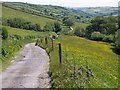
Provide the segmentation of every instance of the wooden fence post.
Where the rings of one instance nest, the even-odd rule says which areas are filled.
[[[60,65],[62,62],[62,54],[61,43],[59,43],[59,57]]]
[[[45,37],[45,43],[47,46],[48,42],[47,37]]]
[[[54,50],[54,40],[52,39],[51,38],[52,42],[52,50]]]
[[[35,44],[35,46],[37,46],[39,41],[38,38]]]
[[[40,40],[42,44],[42,37]]]

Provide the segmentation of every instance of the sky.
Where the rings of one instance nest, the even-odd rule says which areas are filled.
[[[9,1],[13,2],[11,1],[18,2],[23,2],[27,3],[25,2],[34,4],[47,5],[55,5],[59,6],[72,7],[93,7],[106,6],[110,6],[117,7],[118,5],[119,0],[0,0],[1,1]]]

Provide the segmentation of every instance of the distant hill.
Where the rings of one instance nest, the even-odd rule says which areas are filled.
[[[84,23],[89,23],[93,17],[94,18],[96,16],[113,16],[118,14],[118,8],[116,7],[86,7],[80,8],[82,7],[78,8],[70,8],[58,6],[48,5],[41,5],[33,4],[18,2],[5,2],[4,1],[3,6],[11,8],[17,10],[28,13],[33,14],[39,16],[46,17],[51,19],[60,20],[67,16],[73,17],[76,21]]]
[[[82,11],[79,11],[79,13],[77,12],[75,12],[75,10],[71,8],[68,8],[59,6],[45,5],[39,5],[26,3],[16,2],[4,2],[3,5],[4,6],[14,9],[20,10],[25,12],[30,13],[37,15],[40,15],[48,18],[57,19],[61,19],[67,16],[73,17],[76,21],[85,22],[87,22],[90,18],[92,16]]]
[[[9,19],[12,18],[10,19],[14,18],[18,18],[23,19],[23,20],[32,22],[34,24],[39,24],[43,30],[43,26],[44,27],[46,23],[53,22],[57,21],[55,20],[57,19],[54,19],[42,16],[43,15],[38,16],[40,15],[36,15],[25,12],[18,10],[13,9],[8,7],[5,7],[3,4],[2,10],[2,12],[3,10],[2,15],[3,20],[5,17],[5,19]],[[86,27],[88,24],[77,22],[74,23],[76,24],[72,27],[74,28],[78,26],[80,26],[82,28],[86,28]]]
[[[118,7],[86,7],[84,8],[74,8],[74,11],[75,9],[78,13],[82,11],[87,13],[93,16],[93,17],[98,16],[113,16],[118,14]]]

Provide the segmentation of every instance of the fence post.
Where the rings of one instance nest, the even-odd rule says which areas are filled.
[[[54,50],[54,40],[52,39],[51,38],[52,42],[52,50]]]
[[[40,40],[42,44],[42,37]]]
[[[48,42],[47,37],[45,37],[45,43],[47,46]]]
[[[59,57],[60,65],[62,62],[62,54],[61,43],[59,43]]]
[[[38,38],[35,44],[36,47],[38,44],[38,40],[39,42]]]

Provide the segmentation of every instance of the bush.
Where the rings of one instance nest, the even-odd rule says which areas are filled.
[[[46,25],[44,27],[43,31],[54,31],[54,24],[49,22],[50,23],[46,23]]]
[[[120,49],[120,29],[116,32],[115,37],[115,41],[116,47],[119,51]]]
[[[57,33],[61,31],[62,30],[61,26],[59,22],[54,22],[54,29],[55,27],[54,32],[56,32]]]
[[[112,35],[105,35],[102,41],[107,42],[114,42],[114,36]]]
[[[63,23],[64,25],[69,27],[74,25],[75,22],[74,22],[73,18],[69,17],[65,17],[64,19],[63,17]]]
[[[91,35],[91,39],[94,40],[98,41],[102,41],[104,37],[104,35],[99,32],[93,32]]]
[[[6,56],[8,52],[4,49],[2,47],[1,52],[4,57]]]
[[[74,34],[77,36],[84,37],[85,35],[84,29],[80,29],[80,27],[76,27],[75,30]]]
[[[33,24],[32,22],[26,21],[22,19],[18,18],[13,18],[11,19],[3,19],[3,25],[7,25],[11,27],[24,29],[28,30],[41,31],[41,28],[39,24]]]
[[[18,40],[20,40],[22,37],[18,35],[14,35],[13,37]]]
[[[8,32],[6,28],[2,27],[2,39],[7,39],[8,37]]]

